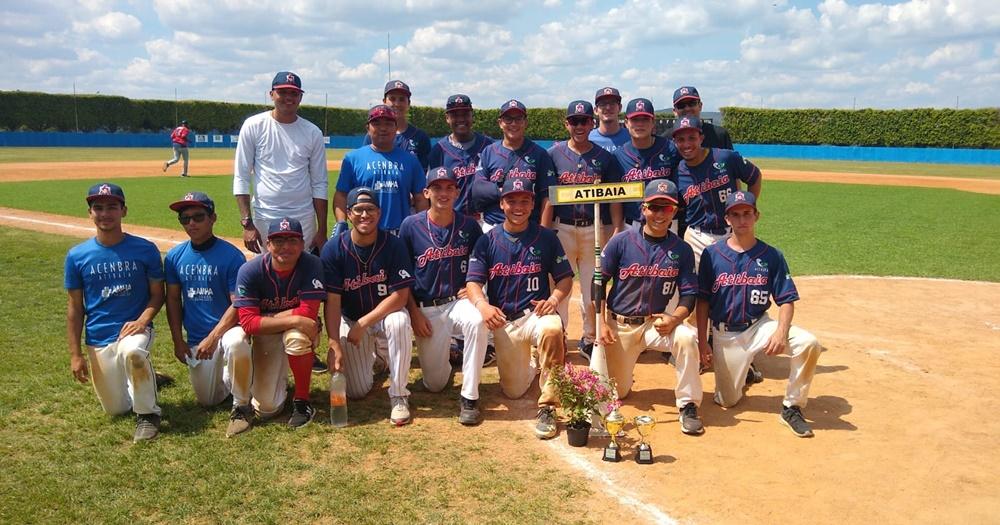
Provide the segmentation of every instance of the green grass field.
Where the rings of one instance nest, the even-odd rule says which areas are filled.
[[[0,147],[0,163],[31,162],[77,162],[100,161],[155,160],[163,161],[172,158],[172,150],[168,145],[161,148],[87,148],[35,147]],[[232,160],[236,149],[228,148],[190,147],[191,162],[195,162],[199,159]],[[350,149],[327,149],[328,160],[340,160]]]

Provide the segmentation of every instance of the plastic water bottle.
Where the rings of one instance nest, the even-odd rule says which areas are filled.
[[[346,387],[346,377],[340,372],[331,373],[329,394],[330,398],[330,424],[335,427],[346,427],[348,423]]]

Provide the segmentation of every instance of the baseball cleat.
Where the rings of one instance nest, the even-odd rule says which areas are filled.
[[[578,349],[581,356],[589,362],[591,361],[591,356],[593,351],[594,343],[589,343],[581,339],[578,345]]]
[[[692,402],[688,402],[681,410],[679,416],[679,420],[681,424],[681,429],[684,434],[691,435],[700,435],[704,433],[704,426],[698,415],[697,406]]]
[[[490,366],[496,362],[496,353],[495,349],[493,345],[487,345],[486,351],[484,356],[484,360],[483,367]]]
[[[546,406],[539,409],[534,431],[537,438],[542,439],[549,439],[555,437],[557,433],[557,429],[555,411],[553,407]]]
[[[154,372],[155,380],[157,391],[173,384],[174,380],[171,376],[157,372]]]
[[[320,374],[324,373],[328,371],[328,365],[321,360],[318,355],[314,354],[313,358],[314,357],[312,365],[312,372],[315,374]]]
[[[783,407],[780,418],[783,424],[789,428],[797,437],[813,437],[814,433],[802,415],[800,407],[795,406]]]
[[[392,409],[390,415],[390,422],[396,426],[403,426],[409,424],[412,420],[410,411],[408,405],[408,398],[405,396],[395,396],[391,398]]]
[[[456,339],[450,346],[449,353],[449,362],[452,366],[460,369],[463,364],[464,341],[460,339]]]
[[[253,408],[249,405],[243,406],[234,406],[231,412],[230,419],[226,432],[226,437],[229,438],[244,432],[250,429],[253,419]]]
[[[136,427],[133,439],[134,444],[143,441],[149,441],[154,439],[158,436],[161,419],[159,415],[153,414],[138,414]]]
[[[180,176],[183,177],[188,177],[188,174],[186,173],[181,173]]]
[[[747,387],[757,383],[762,383],[764,379],[762,373],[751,363],[749,370],[748,370],[745,383]]]
[[[460,396],[460,410],[458,418],[461,424],[467,426],[475,426],[482,422],[482,415],[479,409],[477,400],[470,400]]]
[[[164,162],[162,170],[162,172],[166,172],[169,166],[169,164],[168,162]]]
[[[294,429],[302,427],[312,421],[315,415],[315,411],[307,400],[299,399],[293,399],[292,414],[288,421],[288,426]]]

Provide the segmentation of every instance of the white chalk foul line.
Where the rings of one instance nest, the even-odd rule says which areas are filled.
[[[556,451],[558,455],[570,465],[580,471],[590,479],[603,487],[602,492],[613,499],[617,500],[623,507],[632,510],[635,515],[652,523],[663,525],[676,525],[678,522],[654,505],[641,500],[619,488],[615,481],[595,467],[588,461],[557,439],[553,439],[545,442]]]

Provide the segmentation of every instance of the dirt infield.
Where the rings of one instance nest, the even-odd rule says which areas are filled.
[[[496,453],[524,454],[527,449],[540,456],[539,468],[554,468],[568,475],[587,476],[594,494],[581,514],[601,522],[773,523],[806,521],[815,523],[876,522],[900,523],[993,522],[1000,495],[995,473],[1000,469],[1000,424],[994,416],[1000,405],[1000,366],[994,356],[1000,328],[999,284],[947,280],[834,276],[797,278],[802,301],[796,304],[796,323],[814,332],[825,347],[805,413],[816,431],[815,439],[797,439],[776,419],[788,372],[787,358],[765,356],[760,363],[766,382],[753,386],[739,406],[725,411],[712,403],[713,374],[702,375],[706,395],[701,412],[708,431],[699,438],[680,434],[674,400],[675,373],[657,352],[642,355],[632,394],[625,400],[623,412],[629,418],[640,413],[652,413],[659,422],[652,441],[657,463],[647,467],[630,461],[636,434],[629,426],[625,462],[616,465],[600,461],[600,449],[607,440],[594,439],[586,449],[569,449],[562,434],[547,443],[527,438],[534,410],[530,397],[512,402],[497,395],[484,396],[487,422],[475,429],[462,429],[449,420],[416,420],[412,429],[446,433],[471,432],[474,438],[498,441]],[[94,226],[86,219],[0,209],[0,225],[81,236],[91,236]],[[128,231],[149,237],[165,249],[184,237],[181,231],[125,226]],[[577,302],[572,305],[569,333],[573,347],[580,330]],[[483,380],[496,383],[495,368]],[[569,360],[584,364],[574,350]]]

